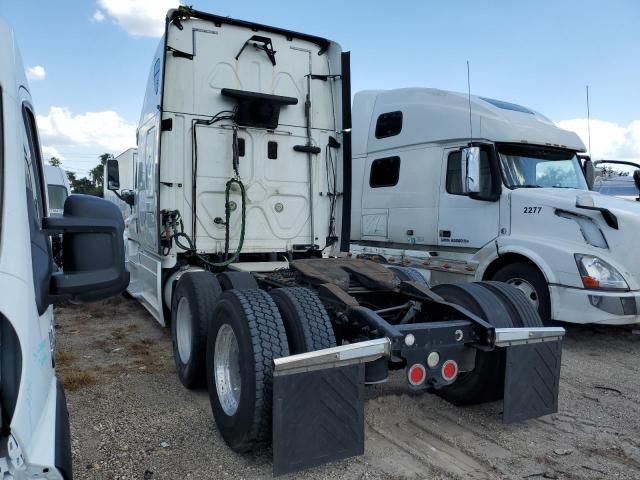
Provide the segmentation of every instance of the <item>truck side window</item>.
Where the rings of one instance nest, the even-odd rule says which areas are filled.
[[[24,128],[27,144],[24,149],[25,161],[26,191],[28,218],[30,233],[31,254],[35,299],[38,312],[41,316],[48,306],[47,298],[52,265],[52,257],[50,240],[46,232],[42,230],[42,218],[46,215],[47,209],[46,203],[45,185],[42,166],[41,152],[38,139],[35,117],[30,108],[25,105],[23,111]]]
[[[397,185],[399,180],[400,164],[400,157],[395,156],[393,157],[383,158],[374,160],[371,165],[369,184],[371,188],[390,187]]]
[[[29,196],[33,201],[34,214],[40,218],[44,217],[46,209],[44,204],[45,196],[43,190],[44,178],[42,173],[40,153],[37,137],[35,119],[31,110],[25,107],[23,112],[29,150],[25,152],[25,174],[27,178],[27,188]]]
[[[461,151],[456,151],[449,154],[447,164],[446,187],[447,193],[455,195],[467,195],[462,193],[461,165]],[[480,156],[480,190],[479,197],[489,197],[494,193],[493,182],[493,177],[491,173],[491,169],[488,152],[483,149]]]
[[[377,120],[375,134],[376,138],[381,139],[397,135],[401,132],[402,128],[403,115],[401,111],[396,111],[392,112],[384,113],[379,116]]]

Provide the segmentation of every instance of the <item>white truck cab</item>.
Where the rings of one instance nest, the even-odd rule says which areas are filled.
[[[69,181],[65,171],[60,167],[49,165],[44,165],[44,175],[47,186],[47,192],[49,203],[49,214],[53,216],[60,216],[63,214],[64,204],[67,197],[71,194],[71,190]]]
[[[420,268],[433,284],[456,281],[501,280],[522,289],[547,323],[551,320],[579,323],[624,324],[640,322],[640,262],[631,253],[640,223],[640,204],[590,191],[577,154],[586,149],[576,134],[560,129],[540,113],[516,104],[480,97],[428,88],[409,88],[386,91],[363,91],[355,95],[353,106],[353,189],[351,251],[355,254]]]
[[[52,305],[64,301],[82,302],[103,298],[117,293],[128,285],[128,274],[124,268],[124,251],[122,243],[115,240],[124,231],[120,212],[108,201],[76,194],[66,200],[61,217],[53,217],[48,214],[48,199],[42,159],[31,96],[14,36],[9,26],[0,20],[0,284],[2,288],[0,305],[0,479],[72,479],[70,430],[63,388],[55,374],[55,343]],[[51,236],[60,233],[64,235],[63,255],[65,260],[65,272],[56,270],[52,261]]]

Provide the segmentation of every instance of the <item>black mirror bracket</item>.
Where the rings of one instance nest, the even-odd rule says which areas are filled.
[[[83,195],[72,195],[66,199],[63,217],[45,217],[41,225],[48,235],[63,234],[63,271],[53,273],[50,278],[48,298],[49,303],[57,303],[67,301],[78,303],[98,300],[120,293],[129,285],[129,273],[125,268],[125,257],[123,237],[124,224],[121,213],[115,204],[99,198]]]

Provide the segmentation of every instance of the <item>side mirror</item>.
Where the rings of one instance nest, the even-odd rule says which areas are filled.
[[[589,191],[592,190],[594,185],[595,179],[595,167],[593,163],[590,159],[586,159],[584,163],[584,172]]]
[[[640,170],[635,170],[633,174],[633,179],[637,189],[640,191]]]
[[[121,210],[113,203],[98,197],[76,194],[68,197],[64,206],[64,213],[62,217],[48,217],[43,220],[43,227],[51,234],[63,233],[62,255],[63,259],[63,271],[53,273],[50,284],[50,303],[58,303],[66,300],[78,303],[88,302],[107,298],[122,292],[129,285],[129,272],[125,270],[123,233],[124,225]]]
[[[106,166],[107,174],[107,189],[112,191],[120,189],[119,178],[119,168],[118,161],[114,159],[109,159],[111,160],[107,160]]]
[[[480,147],[468,147],[461,150],[461,179],[462,183],[461,188],[462,193],[468,194],[479,193],[480,191],[480,157],[481,151]]]

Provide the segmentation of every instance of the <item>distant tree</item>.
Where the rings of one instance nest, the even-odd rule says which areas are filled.
[[[104,164],[101,164],[91,169],[89,173],[92,181],[96,187],[102,191],[104,180]]]
[[[108,153],[103,153],[103,154],[99,156],[101,165],[105,165],[107,160],[113,159],[114,157],[112,154]]]
[[[75,172],[67,171],[67,176],[71,185],[73,193],[85,194],[103,197],[104,173],[105,165],[107,161],[113,158],[113,155],[109,153],[105,153],[99,156],[99,161],[100,163],[89,171],[89,178],[86,177],[78,178]]]
[[[629,176],[629,172],[627,171],[614,169],[612,166],[603,166],[605,167],[601,167],[601,169],[603,176],[607,177],[618,176]]]
[[[61,166],[61,161],[59,158],[55,157],[51,157],[49,160],[50,165],[57,167]]]

